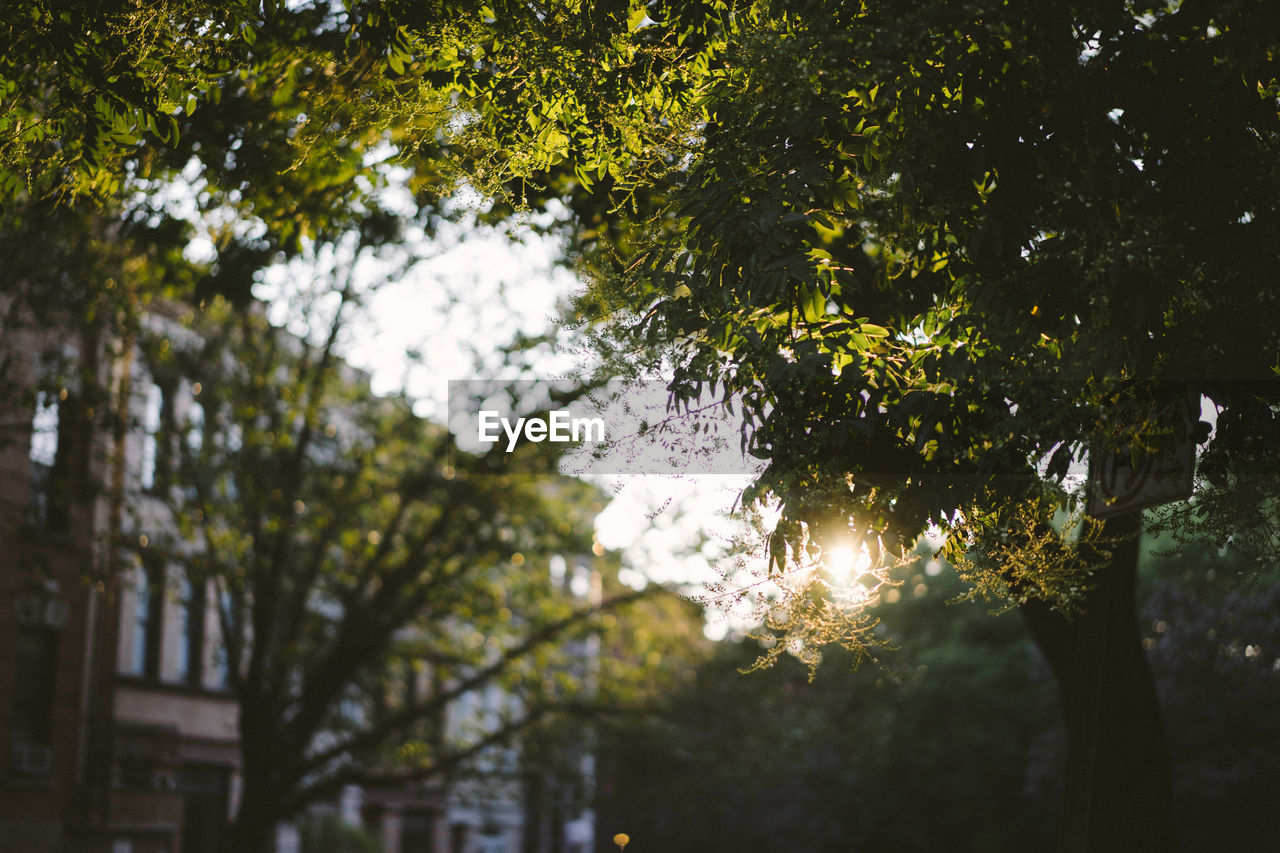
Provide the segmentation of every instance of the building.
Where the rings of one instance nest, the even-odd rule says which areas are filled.
[[[68,828],[87,807],[87,779],[91,776],[92,673],[103,610],[103,589],[92,580],[100,569],[94,543],[103,523],[100,502],[85,497],[95,490],[101,447],[96,431],[85,427],[76,363],[83,340],[53,344],[30,332],[17,328],[8,333],[0,434],[0,602],[0,732],[6,760],[0,774],[0,851],[55,850],[66,843]]]

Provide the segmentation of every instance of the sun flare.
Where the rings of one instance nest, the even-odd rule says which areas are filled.
[[[845,582],[851,582],[855,580],[870,568],[870,556],[865,547],[858,552],[849,546],[838,546],[823,554],[823,564],[834,581]]]

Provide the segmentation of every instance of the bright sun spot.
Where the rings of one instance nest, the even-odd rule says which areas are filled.
[[[869,596],[869,591],[866,586],[858,582],[871,570],[871,556],[866,546],[856,550],[849,546],[838,546],[823,553],[822,564],[828,578],[828,583],[834,598],[848,604],[860,604],[865,602]]]

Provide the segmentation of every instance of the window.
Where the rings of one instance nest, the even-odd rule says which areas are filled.
[[[487,827],[478,839],[480,853],[507,853],[508,848],[504,838],[500,833],[500,829],[493,827]]]
[[[132,641],[128,672],[132,674],[154,678],[158,675],[161,632],[163,613],[163,564],[158,561],[149,561],[138,573],[132,629]]]
[[[185,411],[183,420],[179,463],[175,467],[175,472],[183,489],[186,500],[191,501],[196,500],[203,491],[207,490],[208,482],[203,473],[199,464],[200,458],[205,446],[206,417],[203,405],[194,399],[189,399]],[[197,382],[192,388],[192,394],[198,393],[199,386]]]
[[[212,687],[224,689],[230,686],[230,672],[229,653],[223,626],[227,624],[234,626],[238,624],[230,593],[224,589],[219,591],[217,600],[220,612],[218,621],[219,625],[219,642],[214,654],[214,677]]]
[[[233,501],[237,500],[239,494],[235,470],[239,455],[243,445],[243,430],[239,423],[227,423],[224,429],[214,432],[215,440],[220,443],[219,454],[221,458],[220,473],[210,484],[214,493],[219,499]]]
[[[187,407],[185,437],[186,451],[191,456],[197,456],[201,451],[204,445],[205,419],[205,413],[203,405],[195,401],[191,401]]]
[[[55,653],[57,636],[55,628],[41,624],[24,624],[19,627],[16,654],[17,661],[12,726],[12,747],[11,766],[14,772],[24,775],[47,775],[50,770]]]
[[[43,390],[37,393],[32,425],[29,458],[31,465],[29,520],[33,526],[51,530],[63,530],[66,526],[67,496],[65,485],[65,448],[62,406],[66,398],[66,390],[56,392]]]
[[[186,853],[218,853],[222,850],[228,809],[229,771],[226,767],[206,765],[187,765],[179,775],[176,786],[183,799],[182,850]]]
[[[49,467],[54,466],[58,454],[59,440],[59,395],[46,391],[40,391],[37,395],[36,407],[32,423],[32,432],[29,457],[33,462]]]
[[[419,703],[422,699],[420,687],[421,675],[417,662],[406,658],[403,662],[404,671],[405,691],[404,703],[406,707],[412,707]]]
[[[434,819],[432,814],[423,812],[408,812],[401,817],[400,846],[401,853],[434,853],[433,834]]]
[[[455,822],[450,827],[450,848],[453,853],[462,853],[467,849],[468,841],[471,835],[469,826],[465,823],[459,822]]]
[[[173,469],[172,430],[172,394],[153,381],[148,387],[143,416],[143,435],[140,477],[142,488],[149,491],[158,491],[168,486],[171,481]]]
[[[179,585],[180,626],[177,641],[177,679],[182,682],[197,685],[201,683],[203,672],[204,633],[206,602],[205,587],[203,583],[194,583],[184,577]]]

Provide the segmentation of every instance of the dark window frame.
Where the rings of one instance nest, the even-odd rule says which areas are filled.
[[[47,747],[52,745],[54,733],[53,715],[55,702],[59,632],[55,627],[42,624],[20,624],[18,630],[11,738],[12,742]]]
[[[182,850],[197,853],[222,850],[227,828],[227,816],[232,768],[226,766],[209,764],[188,764],[183,766],[175,784],[183,800]]]
[[[184,623],[182,627],[184,634],[183,660],[179,660],[179,682],[196,686],[202,686],[205,669],[204,665],[206,614],[208,600],[205,582],[192,579],[189,575],[185,579],[185,594],[179,603],[183,610]]]

